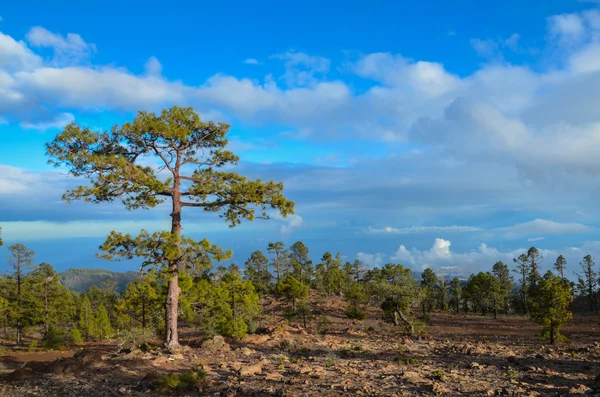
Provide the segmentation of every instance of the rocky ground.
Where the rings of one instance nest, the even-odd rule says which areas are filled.
[[[91,345],[76,351],[5,356],[0,359],[0,396],[160,396],[167,395],[190,396],[200,395],[215,396],[417,396],[439,395],[458,396],[535,396],[600,395],[600,381],[595,378],[600,372],[600,317],[576,317],[564,332],[574,341],[551,347],[543,345],[538,338],[539,328],[525,318],[513,316],[494,319],[486,317],[434,313],[424,336],[410,338],[403,336],[393,327],[378,320],[375,308],[366,321],[346,320],[335,303],[329,302],[322,310],[330,314],[331,328],[325,335],[316,332],[314,321],[307,329],[287,323],[276,316],[272,316],[265,334],[251,335],[241,340],[231,340],[218,337],[205,341],[197,340],[189,329],[182,339],[187,345],[179,351],[168,353],[156,348],[146,352],[137,350],[119,354],[115,344]],[[205,375],[185,390],[166,390],[162,379],[170,374],[180,374],[191,368],[201,368]]]

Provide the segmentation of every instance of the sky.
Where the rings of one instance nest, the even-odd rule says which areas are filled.
[[[167,207],[127,212],[120,204],[63,203],[63,192],[84,182],[48,165],[44,146],[70,122],[99,131],[132,120],[138,110],[157,112],[172,105],[193,106],[203,119],[230,123],[230,148],[241,157],[239,172],[250,177],[284,181],[286,197],[296,202],[296,215],[283,219],[276,215],[231,229],[215,215],[189,209],[184,212],[184,233],[234,250],[233,261],[241,265],[255,249],[265,250],[269,241],[305,242],[316,264],[326,250],[376,267],[392,261],[416,269],[457,266],[468,272],[488,271],[498,259],[508,263],[534,244],[544,256],[543,270],[550,269],[559,253],[567,258],[569,275],[576,271],[583,256],[600,254],[600,213],[598,209],[600,158],[600,3],[592,1],[532,0],[434,2],[344,1],[171,2],[63,1],[23,1],[0,5],[0,224],[6,244],[21,242],[36,250],[36,260],[52,263],[59,271],[74,267],[101,267],[117,270],[136,270],[137,262],[109,262],[94,258],[98,247],[110,231],[168,230],[170,220]],[[0,251],[0,271],[7,269],[6,245]]]

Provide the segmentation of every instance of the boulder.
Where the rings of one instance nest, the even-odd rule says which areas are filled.
[[[262,373],[262,367],[260,363],[259,363],[251,365],[245,366],[244,366],[240,369],[239,374],[240,372],[240,376],[249,376],[256,375]]]
[[[214,352],[229,351],[230,349],[229,343],[228,345],[222,336],[217,335],[211,339],[204,341],[201,346],[202,350],[206,352]]]

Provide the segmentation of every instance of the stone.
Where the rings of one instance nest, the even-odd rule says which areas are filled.
[[[262,368],[261,364],[252,364],[254,365],[250,365],[242,367],[239,371],[240,375],[243,376],[249,376],[256,375],[262,373]]]
[[[212,338],[207,340],[203,342],[201,346],[202,350],[209,352],[214,352],[227,351],[231,350],[229,344],[227,344],[222,336],[217,335]]]
[[[571,388],[569,391],[570,394],[585,394],[591,389],[585,385],[581,384]]]
[[[240,349],[241,353],[246,356],[249,356],[255,353],[255,351],[249,348],[245,347]]]
[[[274,381],[276,382],[283,381],[284,377],[282,374],[275,372],[273,373],[271,373],[267,374],[265,379],[268,381]]]
[[[270,339],[270,335],[260,335],[255,334],[251,335],[248,335],[242,339],[243,342],[253,344],[262,344],[266,342]]]
[[[6,378],[7,381],[12,382],[24,381],[30,379],[34,375],[32,371],[28,368],[20,368],[8,374]]]

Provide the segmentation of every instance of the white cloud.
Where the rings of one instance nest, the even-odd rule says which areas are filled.
[[[282,77],[290,87],[295,86],[313,86],[318,82],[319,78],[329,71],[330,67],[330,60],[323,57],[310,55],[300,52],[289,51],[289,52],[274,55],[270,58],[283,60],[286,71]]]
[[[451,226],[416,226],[400,228],[386,227],[378,229],[377,228],[369,227],[368,230],[371,233],[379,233],[402,234],[420,233],[441,232],[472,232],[484,230],[478,227],[466,226],[453,225]]]
[[[360,253],[357,253],[357,259],[369,266],[375,267],[379,267],[382,266],[385,258],[385,255],[381,253],[370,254],[362,252],[358,252]]]
[[[245,60],[244,59],[243,63],[251,65],[257,65],[261,63],[256,59],[252,58],[249,58]]]
[[[290,215],[286,218],[283,219],[285,223],[282,225],[280,229],[281,233],[286,234],[290,233],[302,227],[304,222],[302,217],[294,214],[295,215]]]
[[[583,18],[578,14],[563,14],[557,15],[548,18],[549,31],[553,38],[558,39],[561,43],[566,44],[572,43],[580,39],[584,36],[586,30]]]
[[[595,229],[589,226],[577,223],[560,223],[549,220],[540,219],[536,219],[532,221],[518,224],[512,226],[499,228],[494,230],[505,233],[509,236],[517,236],[525,234],[567,234],[588,233],[594,231]]]
[[[22,128],[27,129],[45,130],[55,128],[59,129],[64,127],[75,120],[74,114],[68,113],[63,113],[58,115],[54,118],[56,119],[39,122],[23,122],[20,124]]]
[[[145,70],[148,75],[155,76],[159,76],[162,72],[162,66],[161,64],[156,57],[152,56],[148,60],[145,65]]]
[[[528,242],[532,242],[541,241],[545,240],[545,237],[536,237],[534,238],[528,238]]]
[[[497,42],[493,40],[489,39],[484,39],[486,40],[476,38],[470,40],[470,44],[478,55],[482,57],[490,58],[494,56],[497,52],[499,47]]]
[[[17,71],[30,70],[40,65],[42,62],[41,58],[30,50],[25,43],[21,41],[17,41],[11,37],[0,32],[0,54],[3,54],[0,58],[0,71],[8,72],[9,73]]]
[[[27,34],[27,40],[32,47],[49,47],[53,49],[55,56],[55,61],[60,63],[67,62],[77,62],[87,58],[96,51],[95,45],[90,43],[85,42],[81,36],[73,33],[69,33],[65,36],[60,35],[49,31],[43,27],[37,26],[31,29]]]
[[[142,229],[151,232],[166,230],[167,224],[164,220],[125,221],[115,220],[107,221],[91,220],[87,221],[53,222],[47,221],[24,221],[2,222],[3,233],[4,237],[13,241],[32,241],[97,237],[100,238],[107,236],[111,231],[115,230],[121,233],[129,233],[136,236]],[[197,225],[191,224],[185,227],[185,234],[198,233],[205,233],[209,231],[223,231],[227,230],[227,226],[221,222],[203,222],[202,225]]]

